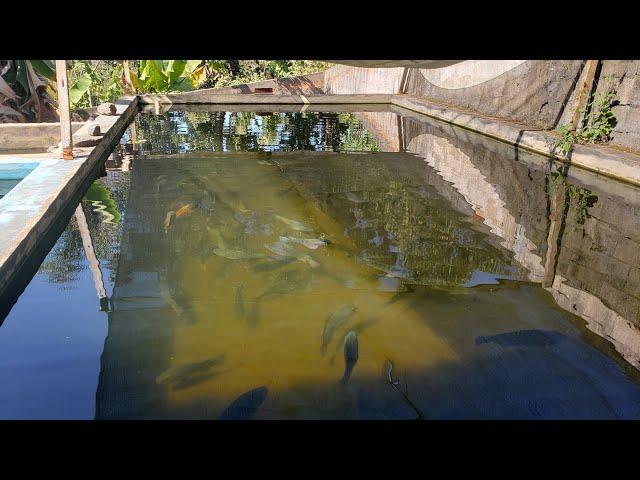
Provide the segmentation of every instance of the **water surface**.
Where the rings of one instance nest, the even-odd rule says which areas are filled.
[[[163,116],[141,113],[108,163],[109,174],[95,182],[81,203],[87,227],[76,214],[0,328],[0,418],[446,419],[639,418],[640,388],[638,381],[638,216],[640,197],[637,189],[578,172],[485,138],[422,118],[388,112],[335,113],[331,112],[169,112]],[[93,245],[88,250],[81,240],[88,230]]]

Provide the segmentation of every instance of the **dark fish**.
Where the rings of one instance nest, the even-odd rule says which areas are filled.
[[[219,420],[249,420],[254,416],[268,395],[268,387],[262,386],[244,393],[231,403],[222,413],[219,418]]]
[[[550,331],[531,329],[533,330],[522,330],[487,336],[478,336],[475,341],[476,345],[487,343],[494,343],[504,347],[543,347],[557,343],[563,339],[561,335],[554,331]]]
[[[270,287],[265,290],[262,294],[257,297],[257,300],[267,297],[276,296],[289,293],[296,290],[306,288],[308,277],[308,272],[303,272],[297,269],[289,270],[279,273]]]
[[[161,384],[174,384],[186,381],[186,379],[195,375],[201,375],[208,372],[214,367],[220,365],[224,362],[224,355],[219,355],[219,356],[198,362],[194,362],[173,367],[160,374],[156,379],[156,383]]]
[[[328,317],[322,332],[321,354],[324,355],[333,336],[339,328],[343,326],[355,311],[358,308],[351,304],[344,305],[339,308]]]
[[[245,312],[244,306],[243,291],[243,284],[234,287],[235,293],[235,312],[237,317],[241,319],[244,318]]]
[[[346,336],[345,335],[344,346],[345,369],[341,382],[342,380],[343,385],[347,383],[358,359],[358,341],[356,332],[352,330],[348,332]]]

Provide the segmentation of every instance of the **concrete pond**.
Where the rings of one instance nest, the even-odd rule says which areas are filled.
[[[0,285],[2,307],[0,329],[0,418],[7,419],[416,419],[640,419],[640,187],[548,153],[534,136],[513,135],[508,127],[398,95],[210,95],[194,92],[183,96],[133,97],[120,101],[117,115],[98,118],[105,138],[95,147],[79,150],[75,160],[63,161],[48,153],[0,155],[0,179],[4,168],[19,180],[0,200]]]

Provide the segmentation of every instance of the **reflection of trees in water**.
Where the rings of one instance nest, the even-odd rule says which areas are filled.
[[[72,216],[67,226],[58,240],[41,265],[39,272],[46,275],[48,282],[59,284],[68,284],[78,280],[80,272],[87,268],[85,254],[80,233],[75,216]],[[94,250],[96,255],[100,262],[107,265],[110,271],[110,281],[114,283],[122,232],[122,222],[116,223],[105,222],[105,217],[83,198],[83,206]],[[95,182],[107,190],[117,209],[123,219],[129,188],[129,174],[125,172],[109,172],[107,177],[98,178]]]
[[[379,151],[378,142],[362,125],[352,113],[291,112],[267,113],[245,112],[186,112],[174,111],[161,116],[150,114],[139,114],[136,120],[141,139],[144,139],[142,146],[143,153],[182,153],[188,151],[249,151],[272,150],[286,151],[301,150],[323,150],[336,151],[345,150],[368,151]]]

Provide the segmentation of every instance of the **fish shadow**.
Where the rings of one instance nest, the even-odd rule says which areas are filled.
[[[259,387],[244,393],[234,400],[222,413],[218,419],[221,420],[249,420],[253,418],[264,401],[265,401],[268,394],[268,389],[264,386]]]

